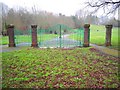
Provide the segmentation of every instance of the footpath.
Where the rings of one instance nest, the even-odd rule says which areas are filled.
[[[93,44],[91,44],[89,45],[100,51],[103,53],[114,56],[116,57],[120,57],[119,55],[120,53],[120,51],[108,48],[109,47],[100,46]]]
[[[20,47],[8,47],[8,45],[0,45],[0,53],[3,52],[10,52],[16,50],[20,50],[22,48]]]
[[[120,57],[119,55],[120,53],[120,51],[108,48],[103,46],[99,46],[94,44],[91,44],[89,45],[96,49],[102,52],[103,53],[114,56],[116,57]],[[16,50],[19,50],[23,47],[8,47],[8,45],[0,45],[0,52],[8,52]]]

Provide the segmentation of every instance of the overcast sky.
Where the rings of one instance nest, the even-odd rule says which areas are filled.
[[[2,2],[9,6],[11,8],[18,6],[20,6],[30,8],[34,6],[35,4],[36,8],[37,8],[41,10],[44,10],[58,14],[59,13],[61,13],[67,15],[73,15],[75,14],[77,10],[84,8],[84,2],[87,0],[0,0],[0,2]]]

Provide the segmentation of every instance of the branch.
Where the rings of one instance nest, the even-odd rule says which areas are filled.
[[[110,2],[104,2],[100,4],[97,4],[97,3],[93,5],[89,2],[85,3],[89,5],[87,6],[95,7],[99,7],[103,5],[114,4],[120,4],[120,1],[116,2],[112,2],[114,1]]]
[[[101,1],[97,1],[93,3],[91,2],[86,2],[88,8],[88,6],[95,8],[95,9],[92,13],[98,12],[97,11],[101,8],[103,8],[104,11],[108,9],[108,13],[106,14],[109,14],[115,12],[120,6],[120,1],[114,1],[111,0],[107,1],[103,1],[105,2]],[[107,7],[109,8],[106,8]]]

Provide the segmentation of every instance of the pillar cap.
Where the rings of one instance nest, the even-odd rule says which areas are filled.
[[[90,24],[86,24],[85,23],[84,28],[89,28],[90,26]]]
[[[112,25],[105,25],[106,28],[112,28],[114,26]]]
[[[7,28],[14,28],[14,25],[13,24],[9,24],[8,26],[7,24]]]
[[[33,28],[37,28],[37,25],[36,24],[32,24],[31,27]]]

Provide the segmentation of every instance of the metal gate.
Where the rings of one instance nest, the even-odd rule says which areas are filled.
[[[37,30],[38,36],[38,43],[39,47],[45,47],[49,48],[47,47],[60,48],[70,48],[72,47],[83,46],[84,36],[84,29],[80,28],[76,29],[71,28],[66,25],[60,24],[56,24],[58,25],[55,25],[47,29],[43,29],[41,28]]]
[[[32,38],[31,33],[31,29],[25,30],[20,30],[16,29],[14,30],[15,38],[14,36],[15,40],[16,46],[31,46],[31,40],[32,42],[31,38],[32,40],[31,36]]]

